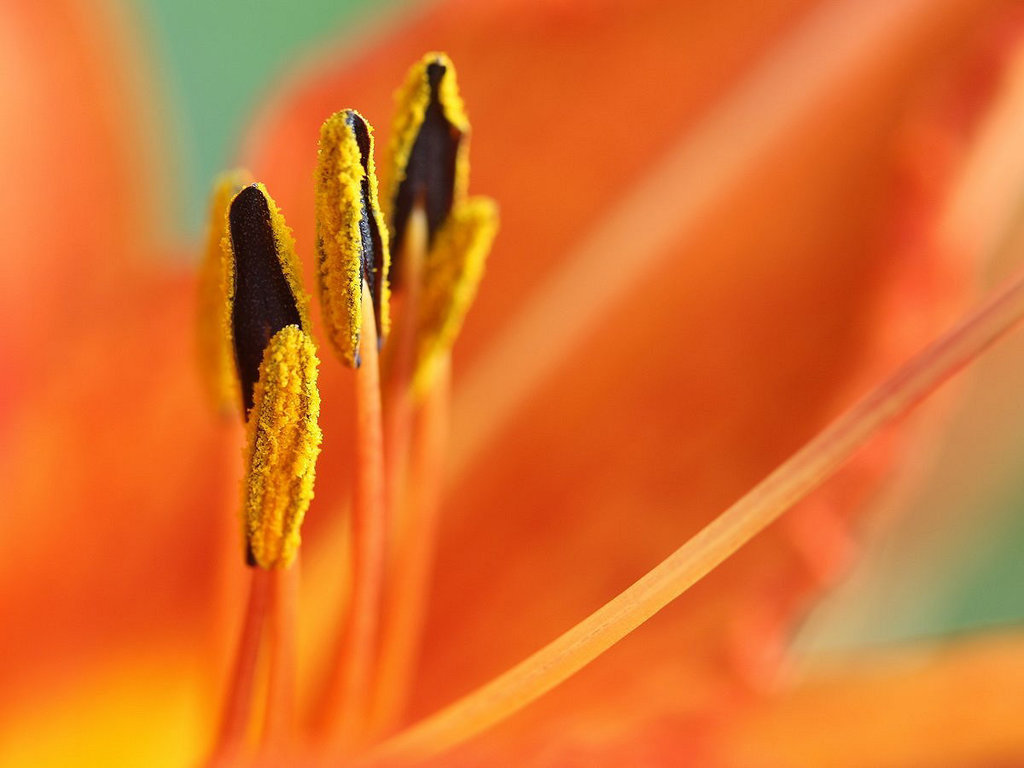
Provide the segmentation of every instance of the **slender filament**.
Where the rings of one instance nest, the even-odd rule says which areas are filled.
[[[326,696],[326,726],[334,731],[333,737],[345,748],[351,748],[363,738],[376,654],[385,546],[383,438],[376,328],[371,292],[364,281],[362,293],[363,322],[360,343],[361,364],[355,371],[357,452],[357,462],[352,515],[352,593],[332,682]]]
[[[395,327],[386,349],[383,364],[385,450],[385,496],[390,521],[395,519],[405,478],[413,409],[411,387],[416,347],[416,335],[421,275],[427,247],[426,215],[421,206],[416,206],[410,215],[402,250],[398,260],[402,271],[402,290],[395,295]]]
[[[847,411],[766,478],[651,571],[583,621],[503,675],[391,739],[372,753],[371,760],[400,758],[419,759],[449,749],[506,718],[569,678],[682,594],[840,468],[883,427],[904,414],[1016,324],[1024,315],[1024,274],[953,329],[907,363],[881,385]]]
[[[297,655],[297,618],[300,563],[298,558],[288,568],[275,568],[270,571],[272,584],[271,588],[267,640],[269,655],[269,667],[262,750],[264,757],[276,756],[286,749],[294,733],[296,661]]]
[[[450,386],[450,363],[447,359],[441,366],[416,414],[413,432],[409,474],[401,501],[401,528],[396,532],[395,553],[389,575],[377,682],[370,726],[372,735],[385,734],[398,724],[403,713],[414,679],[426,611],[431,568],[433,563],[446,451]]]
[[[252,709],[256,668],[271,587],[271,571],[260,568],[249,568],[250,583],[246,610],[235,656],[234,664],[217,736],[208,764],[211,768],[231,764],[239,755],[244,745]]]

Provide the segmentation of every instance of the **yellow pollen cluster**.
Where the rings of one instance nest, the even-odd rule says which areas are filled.
[[[417,330],[418,350],[416,371],[413,380],[413,389],[420,395],[428,388],[436,371],[437,362],[451,349],[461,329],[464,318],[475,297],[484,271],[486,259],[498,229],[498,208],[494,201],[485,197],[472,197],[454,206],[448,219],[439,231],[427,259]]]
[[[401,184],[404,180],[411,153],[431,100],[431,88],[428,76],[428,67],[434,63],[446,69],[438,87],[438,100],[446,120],[463,135],[456,154],[453,200],[461,200],[467,192],[469,171],[468,158],[470,125],[458,87],[455,67],[445,53],[431,52],[410,68],[405,81],[395,94],[396,111],[389,148],[390,164],[388,182],[389,193],[385,202],[387,220],[394,222],[393,207]]]
[[[387,274],[389,269],[388,233],[377,201],[378,188],[373,157],[372,127],[365,122],[369,138],[365,169],[350,115],[362,121],[356,112],[340,111],[328,118],[321,127],[316,178],[316,220],[318,263],[317,276],[323,316],[329,341],[339,357],[351,367],[357,364],[363,315],[362,310],[364,232],[360,226],[364,215],[371,216],[379,233],[383,259],[377,279],[381,282],[380,319],[382,333],[386,335],[389,323]],[[362,186],[365,179],[369,194],[364,198]]]
[[[313,495],[315,467],[322,435],[318,423],[320,400],[317,384],[318,361],[314,344],[307,333],[294,325],[285,327],[274,335],[264,353],[247,432],[247,455],[243,507],[248,550],[255,564],[263,568],[287,567],[294,561],[300,541],[300,526]]]
[[[231,340],[230,323],[229,286],[225,283],[226,273],[225,260],[222,242],[228,231],[227,218],[231,200],[241,189],[252,182],[248,171],[238,169],[223,173],[215,181],[211,200],[208,233],[199,272],[199,346],[201,369],[213,405],[220,414],[227,416],[237,412],[239,397],[239,382]]]

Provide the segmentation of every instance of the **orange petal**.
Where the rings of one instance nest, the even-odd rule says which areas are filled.
[[[194,281],[178,279],[139,284],[118,303],[116,317],[83,330],[64,352],[61,376],[33,382],[32,398],[22,398],[17,415],[5,428],[5,449],[0,455],[0,484],[5,490],[6,529],[0,553],[0,599],[7,629],[0,636],[0,680],[7,694],[0,703],[0,724],[18,707],[26,691],[50,691],[56,701],[94,665],[153,643],[180,644],[182,660],[194,665],[216,663],[210,639],[222,551],[239,551],[237,519],[238,435],[215,429],[198,377],[192,333]]]
[[[14,396],[33,379],[36,370],[26,371],[26,365],[44,366],[59,356],[51,344],[109,306],[119,290],[126,270],[151,257],[142,243],[142,233],[152,230],[154,202],[161,196],[151,177],[153,167],[144,145],[145,114],[132,76],[141,69],[133,62],[113,10],[105,3],[62,0],[48,4],[17,3],[0,16],[0,57],[6,82],[0,102],[0,165],[7,180],[0,190],[0,206],[9,225],[0,230],[0,301],[11,319],[0,331],[0,351],[5,361],[3,383],[5,407],[14,404]]]
[[[18,695],[18,707],[0,732],[0,764],[7,766],[146,766],[150,768],[178,768],[196,764],[208,737],[209,710],[196,704],[207,694],[207,684],[201,669],[181,655],[181,649],[155,644],[143,650],[130,650],[81,670],[62,687],[52,686]]]
[[[742,717],[721,734],[719,763],[734,768],[797,768],[828,765],[871,768],[1006,766],[1024,764],[1024,730],[1020,722],[1020,702],[1024,696],[1024,636],[1014,634],[948,642],[930,647],[865,652],[860,655],[813,662],[791,685]]]
[[[63,701],[86,682],[93,664],[124,671],[116,660],[156,641],[185,651],[171,655],[184,679],[210,661],[211,590],[218,578],[217,543],[227,521],[233,523],[234,506],[225,507],[224,485],[236,493],[237,457],[232,447],[227,465],[225,434],[217,434],[200,396],[192,338],[194,281],[183,272],[155,274],[154,208],[161,195],[144,144],[145,116],[131,80],[139,70],[115,15],[106,4],[63,0],[47,4],[17,3],[0,15],[0,57],[9,76],[0,98],[0,163],[6,179],[0,198],[8,223],[0,233],[0,296],[7,320],[0,331],[0,354],[4,358],[0,402],[0,483],[4,490],[5,535],[0,546],[0,597],[5,629],[0,635],[0,734],[22,729],[22,718]]]

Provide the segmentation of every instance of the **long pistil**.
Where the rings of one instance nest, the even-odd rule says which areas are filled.
[[[793,456],[646,575],[566,633],[496,679],[388,741],[370,755],[370,760],[415,759],[433,755],[459,744],[504,719],[575,674],[686,591],[835,472],[885,426],[902,416],[1024,318],[1024,276],[1019,277],[955,328],[911,360],[819,434]]]

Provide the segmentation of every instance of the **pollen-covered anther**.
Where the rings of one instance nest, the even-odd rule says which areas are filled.
[[[228,326],[240,383],[243,409],[247,415],[253,406],[254,392],[265,350],[271,338],[284,327],[294,324],[309,334],[308,298],[300,283],[300,268],[292,235],[279,210],[263,184],[253,184],[241,190],[232,200],[227,217],[227,233],[222,241],[224,260],[224,283],[227,287]]]
[[[427,54],[410,69],[405,82],[396,94],[397,107],[389,153],[389,188],[386,203],[394,253],[400,254],[409,218],[415,207],[422,206],[426,213],[429,245],[433,243],[453,208],[465,198],[468,185],[468,142],[470,126],[458,88],[454,65],[444,53]],[[390,276],[393,286],[398,287],[401,271],[393,265]]]
[[[413,380],[413,390],[421,394],[432,381],[439,360],[450,351],[461,329],[465,317],[476,295],[499,223],[498,208],[494,201],[485,197],[472,197],[455,206],[448,220],[438,233],[424,271],[424,284],[417,329],[418,349],[416,369]]]
[[[290,325],[277,332],[267,347],[262,361],[252,409],[248,423],[246,472],[243,504],[248,561],[262,568],[287,567],[295,560],[300,541],[300,526],[313,495],[315,467],[322,435],[318,423],[320,400],[317,384],[318,361],[314,345],[309,335],[297,326]]]
[[[199,269],[199,348],[201,369],[212,404],[220,414],[229,415],[237,411],[240,384],[236,367],[231,334],[229,289],[222,241],[228,231],[228,210],[232,200],[242,188],[251,183],[251,176],[247,170],[237,169],[220,174],[215,181],[211,198],[206,242]]]
[[[365,284],[371,295],[378,340],[387,336],[389,320],[388,301],[389,296],[388,277],[390,259],[387,232],[378,203],[378,187],[373,156],[372,128],[356,111],[345,110],[333,114],[321,127],[316,178],[316,218],[318,265],[317,275],[326,330],[332,347],[342,360],[352,366],[359,366],[359,349],[363,315],[362,292]]]

